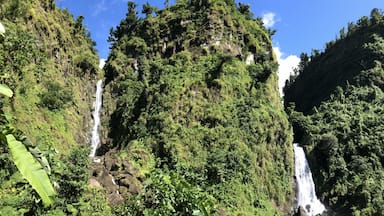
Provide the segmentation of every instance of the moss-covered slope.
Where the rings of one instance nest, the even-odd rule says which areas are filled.
[[[215,214],[226,212],[230,215],[273,215],[287,210],[292,196],[292,171],[293,166],[291,130],[286,116],[282,108],[277,86],[277,63],[272,50],[270,32],[262,26],[260,19],[254,19],[247,5],[241,5],[237,8],[234,1],[179,1],[173,6],[160,10],[147,5],[143,7],[144,18],[138,18],[134,3],[130,1],[127,16],[111,34],[112,49],[105,68],[106,88],[104,107],[106,114],[111,116],[103,128],[109,127],[109,133],[104,135],[107,141],[102,150],[118,149],[120,160],[130,161],[147,180],[142,189],[142,193],[128,199],[122,211],[138,214],[175,214],[190,215],[192,211],[202,212],[206,211]],[[120,185],[118,174],[112,172]],[[155,196],[154,191],[162,191]],[[125,171],[117,168],[120,173]],[[129,202],[133,199],[139,201]]]
[[[384,157],[383,128],[384,85],[383,81],[384,73],[383,67],[384,59],[384,16],[379,10],[373,9],[370,18],[364,16],[355,24],[350,23],[346,33],[342,29],[340,37],[337,41],[328,43],[327,48],[324,52],[314,55],[301,62],[298,76],[293,80],[291,80],[285,90],[285,102],[294,129],[296,141],[305,146],[320,197],[336,211],[342,215],[382,215],[384,203],[383,193],[384,189]],[[295,107],[290,105],[293,101],[296,105]]]
[[[98,57],[93,47],[93,41],[87,36],[80,16],[76,21],[68,11],[57,9],[53,1],[34,1],[2,1],[0,14],[1,20],[6,29],[6,35],[1,44],[0,59],[1,82],[7,84],[16,93],[9,103],[8,113],[14,117],[13,123],[25,133],[33,143],[41,145],[45,148],[52,147],[66,154],[72,145],[85,144],[89,135],[90,113],[95,82],[98,72]]]
[[[94,43],[90,38],[82,24],[82,18],[75,19],[68,11],[56,8],[54,0],[0,0],[0,21],[4,26],[6,31],[4,36],[0,36],[0,83],[8,86],[14,91],[14,97],[7,99],[1,96],[0,130],[0,215],[69,215],[81,208],[84,214],[88,214],[86,208],[93,209],[89,203],[89,197],[97,197],[99,193],[92,190],[84,196],[88,177],[88,142],[91,120],[90,116],[97,77],[101,77],[98,67],[98,56],[93,47]],[[19,172],[15,165],[4,135],[9,133],[14,134],[18,140],[22,141],[29,151],[43,166],[55,188],[57,194],[52,205],[48,207],[43,206],[41,200],[36,192]],[[93,203],[100,203],[96,198]],[[79,203],[80,198],[84,199]]]

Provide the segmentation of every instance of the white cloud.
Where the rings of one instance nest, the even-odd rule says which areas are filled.
[[[280,20],[276,20],[276,14],[272,12],[267,12],[269,13],[264,13],[262,16],[262,21],[264,25],[266,28],[270,28],[273,27],[276,22]]]
[[[273,47],[273,49],[275,53],[278,60],[279,65],[278,74],[278,78],[279,76],[278,84],[281,97],[283,95],[282,90],[285,84],[285,82],[293,72],[293,68],[297,67],[300,61],[300,58],[294,55],[290,55],[286,57],[282,56],[285,54],[282,52],[281,52],[279,47]]]
[[[92,14],[92,16],[97,16],[102,12],[107,10],[108,8],[106,4],[105,0],[101,0],[100,2],[96,4],[94,10]]]
[[[102,69],[103,69],[103,66],[104,68],[106,61],[105,63],[106,59],[100,59],[99,64],[99,68]]]

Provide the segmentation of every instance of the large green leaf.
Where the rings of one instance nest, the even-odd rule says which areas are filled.
[[[0,84],[0,94],[2,94],[8,97],[12,97],[13,93],[11,89],[9,89],[6,85]]]
[[[9,146],[14,162],[22,175],[26,179],[39,195],[43,201],[44,205],[48,206],[52,204],[54,200],[56,194],[48,176],[46,172],[40,164],[20,141],[17,141],[13,135],[9,134],[10,135],[6,135],[7,142]]]
[[[5,29],[1,22],[0,23],[0,35],[4,37],[5,31]]]

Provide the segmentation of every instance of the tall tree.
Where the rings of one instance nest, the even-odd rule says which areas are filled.
[[[125,19],[121,21],[120,25],[118,26],[116,30],[113,34],[113,36],[117,39],[121,38],[124,34],[128,34],[129,35],[130,30],[136,23],[138,19],[136,8],[137,6],[136,2],[130,1],[128,3],[128,12],[126,13],[126,17]]]
[[[245,15],[248,19],[252,19],[254,15],[251,11],[250,9],[250,5],[249,4],[245,4],[239,3],[239,5],[238,9],[240,12],[241,13]]]
[[[151,16],[154,11],[154,7],[151,6],[148,2],[147,0],[146,5],[145,3],[142,7],[142,13],[147,15],[145,16],[147,17]]]
[[[376,24],[380,22],[382,18],[381,14],[383,13],[379,10],[381,9],[375,8],[373,9],[372,10],[370,16],[371,14],[371,18],[374,24]]]

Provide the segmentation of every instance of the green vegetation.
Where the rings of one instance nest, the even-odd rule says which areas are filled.
[[[76,21],[67,10],[61,10],[56,8],[53,1],[8,1],[2,1],[0,9],[0,17],[2,24],[6,27],[6,32],[0,44],[0,68],[2,72],[0,82],[8,85],[15,93],[13,99],[4,103],[4,109],[10,117],[10,122],[25,133],[29,139],[43,150],[53,148],[64,154],[68,154],[71,147],[80,144],[86,144],[91,122],[90,116],[85,114],[91,110],[95,81],[98,75],[98,58],[93,47],[94,43],[90,38],[81,23],[81,16]]]
[[[285,87],[285,104],[287,105],[291,102],[296,102],[296,109],[305,113],[311,112],[312,107],[320,105],[322,101],[327,99],[335,90],[337,86],[344,87],[348,84],[355,85],[367,85],[371,83],[377,86],[382,86],[383,84],[379,74],[372,70],[375,66],[379,67],[383,61],[383,55],[382,51],[384,47],[382,30],[380,29],[383,25],[383,19],[378,10],[373,10],[370,19],[366,16],[359,19],[356,24],[349,23],[347,32],[342,28],[340,37],[334,41],[328,42],[324,51],[313,50],[311,57],[304,53],[300,55],[301,61],[297,70]]]
[[[328,43],[324,52],[315,52],[310,56],[303,54],[301,63],[297,73],[285,88],[285,102],[295,134],[295,140],[305,147],[320,197],[336,211],[341,214],[364,215],[381,215],[384,211],[384,167],[383,122],[384,92],[383,71],[384,55],[384,15],[374,8],[370,18],[363,17],[355,24],[349,23],[347,33],[342,29],[340,37],[335,41]]]
[[[72,92],[60,86],[60,84],[55,82],[48,82],[46,85],[47,90],[44,92],[40,94],[40,103],[43,107],[47,107],[50,110],[59,110],[64,108],[64,106],[73,100],[72,96]]]
[[[51,183],[49,178],[46,172],[41,165],[37,162],[33,156],[27,149],[24,144],[16,140],[12,134],[8,134],[6,137],[12,157],[12,161],[13,161],[24,178],[28,180],[32,187],[34,188],[41,198],[45,206],[46,205],[51,205],[56,194]]]
[[[202,215],[206,216],[211,215],[216,215],[216,210],[214,204],[214,198],[201,191],[187,183],[186,181],[175,173],[167,174],[159,170],[157,170],[152,173],[144,186],[144,189],[141,194],[130,197],[127,202],[127,206],[121,205],[114,210],[115,215],[192,215]]]
[[[102,190],[88,187],[89,150],[86,146],[90,128],[90,114],[95,81],[99,75],[98,66],[98,57],[93,47],[94,43],[82,25],[81,18],[74,20],[71,14],[66,10],[57,9],[53,0],[28,0],[24,1],[2,0],[0,6],[0,20],[6,31],[0,34],[0,95],[0,120],[0,215],[111,215],[111,211],[107,203],[105,194]]]
[[[172,7],[167,0],[163,10],[144,3],[139,17],[137,5],[129,1],[127,15],[110,34],[111,51],[105,69],[104,117],[103,145],[104,163],[91,165],[88,156],[87,138],[90,130],[90,114],[95,81],[102,76],[98,68],[98,57],[89,33],[82,23],[84,17],[74,18],[68,11],[56,8],[54,0],[0,0],[0,215],[277,215],[288,214],[293,197],[292,184],[293,174],[292,131],[287,116],[283,110],[277,88],[277,62],[272,50],[271,35],[275,32],[262,26],[261,18],[255,18],[248,5],[236,4],[234,0],[178,0]],[[285,107],[295,133],[295,140],[303,145],[307,153],[321,199],[340,214],[367,215],[381,215],[384,210],[384,144],[384,116],[384,16],[377,8],[370,15],[348,25],[348,31],[341,29],[339,38],[326,44],[325,51],[313,50],[312,55],[302,54],[300,65],[285,87]],[[111,184],[113,175],[118,185]],[[113,189],[109,195],[108,183]]]
[[[127,14],[118,27],[111,32],[110,40],[112,49],[105,68],[106,87],[103,107],[110,116],[103,128],[109,127],[109,148],[117,148],[126,159],[147,174],[141,193],[134,196],[127,195],[126,201],[115,208],[139,215],[167,215],[171,214],[188,215],[226,214],[233,215],[276,215],[288,213],[293,194],[291,182],[293,174],[292,133],[286,116],[282,108],[277,88],[277,63],[273,54],[270,36],[271,32],[263,27],[259,18],[255,19],[246,5],[236,6],[234,1],[211,0],[207,1],[178,1],[172,6],[159,10],[147,4],[143,9],[144,18],[138,18],[135,3],[129,1]],[[253,63],[247,65],[245,59],[253,53]]]
[[[13,93],[11,89],[9,89],[9,87],[5,85],[1,84],[0,85],[0,94],[1,94],[8,97],[12,97],[13,95]]]

